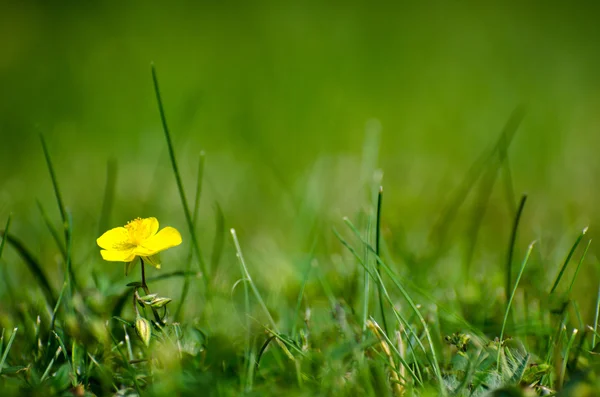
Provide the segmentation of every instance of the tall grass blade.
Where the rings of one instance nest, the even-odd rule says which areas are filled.
[[[378,257],[380,256],[381,228],[382,201],[383,197],[383,187],[380,186],[378,194],[376,214],[376,224],[375,247],[375,252]],[[389,332],[385,311],[382,294],[382,285],[378,284],[378,296],[380,312],[382,320],[383,328],[385,335],[390,336]],[[376,264],[376,270],[381,280],[381,266],[378,261]]]
[[[306,269],[304,272],[304,274],[300,290],[298,294],[298,297],[296,301],[296,305],[293,318],[293,325],[291,334],[294,339],[296,336],[298,324],[298,319],[300,312],[302,304],[302,300],[304,296],[304,293],[313,265],[312,261],[308,261]]]
[[[362,320],[362,332],[363,342],[367,335],[367,320],[369,317],[370,289],[370,278],[371,268],[369,258],[370,251],[365,248],[363,262],[365,267],[363,277],[363,297]],[[371,241],[370,230],[371,232],[371,217],[367,215],[367,225],[365,233],[365,241]]]
[[[50,284],[39,263],[30,252],[23,244],[23,243],[5,231],[0,231],[0,235],[15,249],[24,261],[32,274],[39,284],[46,299],[47,303],[50,307],[54,307],[56,303],[55,294]]]
[[[246,265],[239,242],[237,236],[235,229],[230,230],[236,250],[236,254],[240,264],[243,275],[247,280],[247,282],[250,286],[255,297],[263,310],[269,321],[274,330],[278,333],[277,329],[276,324],[270,313],[251,276]]]
[[[199,158],[199,162],[197,174],[197,181],[195,198],[194,203],[192,221],[194,229],[196,228],[198,216],[202,188],[202,184],[204,172],[205,157],[204,152],[201,152]],[[184,280],[182,291],[177,308],[175,312],[174,318],[180,321],[183,320],[181,316],[183,305],[185,301],[189,290],[190,280],[189,276],[186,276]],[[186,264],[186,271],[188,274],[191,270],[191,266],[193,259],[193,247],[191,247]]]
[[[578,329],[573,329],[565,350],[561,367],[558,380],[558,389],[562,389],[564,382],[566,374],[570,351],[576,336],[578,332]]]
[[[68,228],[66,212],[60,191],[58,183],[52,162],[51,158],[44,136],[40,133],[40,138],[45,158],[50,175],[52,183],[60,213],[63,224],[63,228],[65,235],[65,239],[68,232]]]
[[[4,237],[4,234],[8,234],[9,232],[10,225],[12,216],[10,214],[7,219],[6,226],[5,224],[4,232],[1,232],[3,238],[0,244],[0,259],[2,258],[2,254],[4,249],[7,238]]]
[[[67,256],[65,245],[56,229],[53,225],[41,203],[39,200],[36,200],[37,205],[40,212],[44,221],[58,248],[64,261],[66,262]]]
[[[497,141],[493,147],[483,152],[474,162],[471,166],[462,182],[454,193],[451,199],[443,210],[430,235],[431,246],[436,247],[432,256],[435,258],[446,249],[447,238],[450,227],[458,214],[458,211],[463,204],[479,179],[496,155],[502,160],[504,156],[501,150],[506,153],[523,118],[525,113],[523,107],[517,107],[512,113],[508,120]]]
[[[221,206],[217,203],[215,203],[216,217],[215,230],[215,234],[211,254],[210,266],[211,270],[211,274],[215,274],[219,266],[221,258],[223,252],[225,236],[225,220],[223,212]]]
[[[10,351],[15,338],[18,330],[18,328],[14,328],[12,333],[3,352],[2,356],[0,360],[0,374],[1,374],[8,355]]]
[[[517,289],[527,263],[536,241],[533,241],[529,246],[524,259],[521,265],[520,269],[507,305],[501,330],[499,341],[497,357],[497,368],[500,373],[500,359],[502,350],[502,346],[504,335],[505,329],[513,299],[516,294]]]
[[[65,263],[66,270],[69,274],[70,279],[69,284],[69,291],[71,291],[78,286],[72,266],[70,265],[71,261],[68,245],[71,238],[71,233],[69,216],[65,208],[60,190],[58,181],[47,145],[44,137],[41,133],[40,138],[49,173],[50,175],[61,218],[65,239],[65,250],[66,254]]]
[[[189,231],[191,236],[192,242],[198,261],[201,270],[203,274],[203,279],[206,291],[208,293],[209,283],[209,275],[197,237],[191,212],[189,208],[180,174],[170,133],[167,122],[159,87],[155,66],[152,63],[151,68],[152,78],[164,134],[166,139],[170,158],[178,189]]]
[[[115,189],[117,181],[117,164],[116,160],[112,159],[107,162],[106,173],[106,179],[99,223],[98,236],[108,230],[110,224],[110,213],[111,215],[115,194]]]
[[[527,199],[527,195],[523,194],[520,201],[513,223],[509,244],[509,246],[506,264],[506,275],[505,294],[507,301],[508,306],[508,300],[511,289],[512,283],[512,265],[517,235],[518,228]]]
[[[575,242],[571,248],[561,268],[553,285],[551,289],[550,294],[554,293],[573,255],[588,230],[588,226],[582,230],[582,231],[577,238]]]
[[[487,168],[480,186],[479,195],[475,205],[475,209],[468,230],[468,245],[465,263],[467,275],[470,275],[470,268],[476,245],[478,239],[479,231],[485,215],[492,192],[497,180],[498,174],[504,165],[508,154],[508,148],[522,120],[523,114],[516,110],[511,116],[507,123],[504,127],[496,144],[493,155],[488,163]]]
[[[600,313],[600,286],[599,284],[595,308],[595,312],[593,329],[592,342],[592,349],[594,349],[596,345],[596,337],[598,334],[598,325]]]
[[[381,258],[376,255],[376,259],[410,307],[419,320],[424,332],[431,351],[429,355],[425,354],[431,363],[434,373],[438,381],[441,395],[447,394],[444,384],[442,375],[434,345],[428,325],[417,306],[401,283],[396,278],[394,274]],[[357,237],[361,240],[365,247],[375,253],[374,248],[361,238],[360,234],[356,228],[348,218],[344,218],[345,222]],[[354,249],[334,230],[334,232],[338,238],[353,254],[359,261],[360,264],[367,269],[365,265]],[[407,329],[412,331],[412,328],[407,321],[400,317],[398,312],[394,310],[392,301],[386,293],[389,302],[392,307],[394,313]],[[380,284],[385,294],[386,290],[384,284],[380,281],[376,272],[369,272]],[[427,353],[426,349],[421,343],[419,337],[415,335],[416,340],[425,353]]]
[[[570,296],[572,290],[578,274],[584,260],[587,254],[591,244],[592,240],[589,240],[577,266],[570,285],[567,292],[567,296]]]

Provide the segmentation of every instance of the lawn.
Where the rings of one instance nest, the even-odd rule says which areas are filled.
[[[0,32],[6,39],[0,53],[0,201],[0,395],[206,395],[595,396],[600,392],[600,264],[598,260],[598,125],[600,47],[597,7],[588,4],[536,3],[479,4],[474,2],[415,4],[232,2],[177,2],[168,6],[133,0],[126,3],[3,4]]]

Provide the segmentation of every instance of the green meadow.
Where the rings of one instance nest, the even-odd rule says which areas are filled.
[[[591,396],[600,394],[600,210],[600,112],[600,31],[598,6],[590,2],[428,2],[414,3],[231,1],[131,2],[1,2],[0,11],[0,395],[65,396],[261,395],[406,396]]]

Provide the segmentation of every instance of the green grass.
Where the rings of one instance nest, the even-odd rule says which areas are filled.
[[[449,7],[349,4],[345,10],[318,1],[301,6],[264,2],[251,5],[192,3],[165,9],[133,0],[116,11],[109,6],[73,7],[10,5],[0,26],[11,37],[0,61],[0,81],[8,95],[0,97],[0,223],[0,391],[0,395],[205,395],[468,396],[596,395],[600,387],[600,296],[597,236],[597,72],[595,8],[522,5],[483,8],[460,2]],[[101,233],[137,217],[153,216],[182,232],[183,244],[163,253],[161,270],[146,266],[143,284],[139,265],[125,276],[122,264],[102,262],[95,240]],[[144,73],[152,58],[157,66]]]
[[[166,123],[154,67],[152,72],[170,158],[191,240],[184,270],[158,274],[138,281],[109,283],[100,273],[80,287],[75,281],[85,278],[72,263],[72,243],[78,239],[72,228],[71,214],[65,207],[45,139],[42,144],[65,231],[63,242],[39,201],[40,221],[47,225],[47,239],[57,244],[64,283],[58,295],[39,260],[10,231],[11,217],[4,227],[0,255],[9,248],[20,254],[34,278],[27,295],[16,292],[9,276],[3,284],[22,301],[6,307],[1,320],[4,330],[17,323],[9,337],[3,330],[0,346],[0,387],[7,394],[64,395],[141,395],[192,394],[199,390],[213,394],[235,395],[245,393],[307,395],[441,395],[454,396],[505,395],[524,396],[572,390],[600,388],[597,336],[598,299],[593,299],[594,325],[585,327],[577,302],[570,296],[591,245],[588,241],[564,294],[559,288],[572,258],[585,235],[587,228],[576,238],[551,287],[540,279],[526,279],[531,268],[544,269],[549,265],[539,259],[526,266],[534,256],[535,244],[530,244],[515,281],[511,282],[512,257],[517,250],[516,230],[522,218],[526,195],[515,210],[505,273],[507,296],[489,297],[490,281],[474,284],[475,275],[465,274],[465,281],[480,299],[474,302],[455,295],[452,299],[413,278],[410,269],[398,264],[381,233],[386,220],[382,188],[366,183],[368,207],[355,215],[357,225],[346,216],[342,223],[324,225],[316,233],[332,244],[345,271],[339,273],[328,265],[328,258],[310,253],[296,281],[275,298],[261,279],[269,269],[247,262],[241,250],[248,235],[240,241],[233,227],[231,244],[225,245],[224,215],[218,204],[215,240],[209,273],[196,232],[205,156],[200,157],[193,214],[188,206],[175,152]],[[471,190],[478,191],[477,177],[458,190],[460,199],[451,203],[441,229],[450,230],[458,210]],[[161,285],[183,276],[182,293],[172,305],[162,298]],[[494,153],[506,156],[506,146],[498,145],[480,160],[480,168],[499,171],[503,164]],[[231,266],[232,256],[226,256],[226,270],[216,272],[224,245],[235,253],[240,271]],[[109,166],[105,202],[111,200],[114,173]],[[445,250],[455,240],[445,231],[431,241],[443,242]],[[376,160],[366,155],[365,173],[377,173]],[[485,200],[497,178],[483,178]],[[200,275],[189,270],[194,257],[202,267]],[[434,263],[442,251],[435,249],[425,261]],[[464,268],[472,272],[472,254],[466,255]],[[364,152],[376,153],[371,146],[374,141],[368,138]],[[129,311],[126,302],[132,299],[135,311]],[[102,214],[106,216],[111,204],[104,204]],[[142,287],[146,295],[130,294]],[[157,294],[149,295],[148,283]],[[537,303],[538,313],[528,308]],[[202,288],[190,289],[199,282]]]

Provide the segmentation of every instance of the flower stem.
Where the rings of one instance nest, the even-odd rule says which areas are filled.
[[[145,272],[145,266],[144,261],[142,257],[140,257],[141,265],[141,287],[144,291],[146,295],[150,295],[150,291],[146,283]],[[161,319],[161,318],[157,310],[153,307],[151,307],[155,320],[157,323],[162,325],[166,323]],[[137,293],[135,291],[134,293],[134,301],[135,301],[137,297]],[[137,311],[137,305],[136,307],[136,313]]]
[[[145,269],[144,262],[143,258],[140,257],[141,265],[141,281],[142,287],[146,293],[146,294],[150,294],[149,289],[146,283],[145,274]]]

